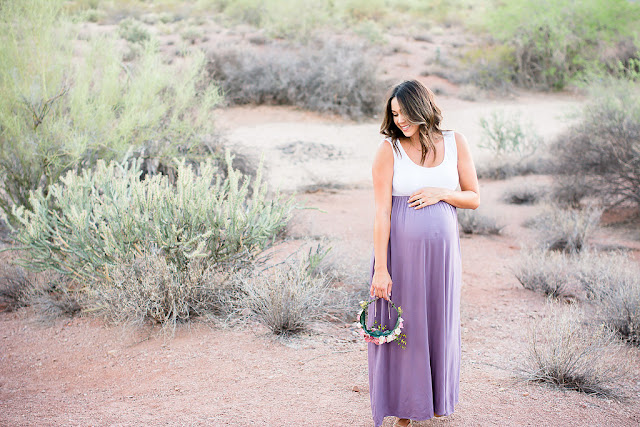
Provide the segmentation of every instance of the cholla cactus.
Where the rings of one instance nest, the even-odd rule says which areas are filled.
[[[50,269],[86,280],[110,280],[108,267],[120,263],[131,263],[137,255],[152,253],[162,256],[179,272],[187,270],[190,260],[198,258],[210,264],[238,266],[252,259],[257,251],[266,247],[290,219],[293,203],[292,198],[285,199],[278,194],[269,197],[267,185],[261,181],[261,167],[253,183],[231,167],[231,157],[228,152],[226,157],[228,168],[227,179],[222,179],[212,161],[207,161],[200,165],[199,174],[183,161],[177,163],[177,180],[173,186],[166,176],[157,175],[140,181],[140,161],[122,164],[99,161],[95,171],[69,172],[58,183],[51,185],[46,196],[40,191],[31,194],[32,211],[19,207],[12,210],[20,225],[17,229],[17,238],[29,256],[21,261],[36,271]]]

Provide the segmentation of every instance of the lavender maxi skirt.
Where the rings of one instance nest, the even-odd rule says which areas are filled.
[[[460,315],[461,259],[456,208],[442,201],[418,210],[408,206],[408,196],[392,196],[391,226],[388,253],[388,269],[393,281],[392,299],[395,304],[402,307],[404,323],[403,331],[406,335],[406,348],[402,348],[394,342],[381,345],[368,344],[368,355],[370,394],[374,426],[381,426],[386,415],[419,420],[432,418],[434,414],[447,415],[453,413],[459,394],[460,356]],[[397,317],[395,310],[389,311],[386,301],[380,299],[369,307],[368,325],[376,321],[380,324],[393,326]]]

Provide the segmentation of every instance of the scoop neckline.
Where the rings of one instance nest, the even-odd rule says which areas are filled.
[[[440,167],[444,162],[445,161],[447,152],[446,147],[446,143],[444,133],[448,131],[442,131],[443,141],[443,149],[444,151],[442,160],[438,165],[429,167],[427,166],[422,166],[414,162],[408,155],[404,149],[400,141],[398,139],[398,144],[402,153],[406,156],[410,163],[411,163],[417,167],[425,169],[434,169]]]

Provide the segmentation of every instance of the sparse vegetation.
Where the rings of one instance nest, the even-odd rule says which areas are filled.
[[[464,234],[473,234],[482,235],[499,234],[504,227],[494,217],[486,215],[476,210],[462,209],[458,209],[457,216],[460,229]]]
[[[628,367],[625,363],[625,359],[621,354],[622,348],[616,344],[614,335],[606,328],[590,323],[579,308],[572,306],[559,307],[553,304],[544,318],[536,321],[532,328],[529,350],[523,374],[527,380],[544,383],[601,397],[619,399],[623,398],[624,394],[621,382],[629,373]]]
[[[328,42],[316,49],[279,50],[274,47],[254,52],[221,51],[211,54],[208,69],[211,79],[221,85],[226,99],[230,104],[258,104],[295,105],[311,110],[341,114],[354,118],[378,114],[383,91],[382,84],[375,78],[375,65],[367,59],[364,46],[337,44]]]
[[[486,27],[493,36],[506,47],[507,51],[489,60],[502,69],[520,86],[559,89],[591,72],[612,70],[618,60],[627,61],[637,54],[638,46],[633,46],[634,34],[640,21],[640,5],[626,0],[592,0],[577,2],[570,0],[559,0],[554,2],[531,0],[512,0],[489,10]],[[621,49],[626,43],[632,48]]]
[[[584,196],[594,196],[607,206],[626,203],[635,206],[640,206],[640,86],[633,81],[608,79],[604,83],[595,85],[591,92],[590,100],[582,112],[577,123],[572,126],[567,132],[559,137],[562,143],[554,145],[557,159],[557,171],[556,178],[559,191],[557,197],[579,201]]]
[[[521,116],[517,114],[509,114],[499,111],[493,111],[489,117],[480,118],[480,125],[483,130],[483,136],[480,147],[491,152],[491,161],[478,165],[478,176],[485,178],[504,179],[512,176],[538,172],[543,168],[543,161],[533,156],[543,143],[541,138],[530,123],[523,123]]]
[[[555,207],[548,207],[544,212],[532,220],[531,224],[538,232],[538,239],[540,247],[549,250],[563,251],[569,253],[576,253],[588,247],[590,237],[597,228],[599,224],[602,213],[602,209],[597,207],[589,207],[583,210],[573,209],[563,209]]]
[[[82,62],[73,60],[72,27],[61,12],[61,3],[42,0],[26,0],[22,2],[5,2],[0,9],[0,23],[3,41],[0,45],[0,76],[13,76],[0,81],[0,206],[14,225],[13,206],[24,206],[30,210],[29,193],[40,188],[47,194],[48,188],[69,170],[91,169],[99,158],[108,162],[113,159],[121,160],[126,153],[152,160],[144,165],[157,166],[145,172],[154,173],[166,166],[174,155],[186,156],[199,160],[198,156],[211,155],[204,139],[213,133],[213,122],[209,115],[220,100],[218,88],[204,80],[204,55],[195,52],[180,71],[181,79],[175,79],[177,69],[164,64],[155,44],[145,44],[137,61],[123,66],[121,53],[115,39],[107,36],[97,36],[90,39]]]

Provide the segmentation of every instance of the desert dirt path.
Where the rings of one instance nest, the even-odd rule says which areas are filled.
[[[366,347],[350,324],[317,325],[313,331],[290,340],[276,340],[260,325],[229,326],[198,323],[178,329],[174,339],[164,339],[149,331],[113,327],[93,318],[64,319],[51,323],[42,323],[28,310],[0,314],[0,426],[105,425],[145,425],[372,426],[369,403]],[[420,426],[525,426],[590,425],[627,426],[640,424],[640,383],[629,384],[634,394],[628,402],[621,403],[517,381],[514,373],[522,363],[526,347],[528,326],[545,311],[545,298],[521,288],[509,269],[519,253],[521,243],[532,236],[520,223],[538,207],[507,206],[498,200],[504,188],[523,178],[505,182],[481,182],[483,205],[492,206],[507,225],[502,235],[462,238],[463,278],[461,316],[462,336],[461,397],[455,413],[450,417],[413,424]],[[263,147],[267,152],[265,161],[272,180],[277,180],[283,165],[291,165],[289,180],[296,179],[297,188],[315,183],[306,174],[311,167],[322,171],[326,164],[343,160],[351,169],[335,168],[345,174],[354,173],[338,188],[297,195],[300,201],[319,210],[303,210],[295,221],[296,234],[327,238],[346,261],[366,271],[371,245],[373,201],[368,177],[370,149],[378,143],[376,123],[358,125],[340,122],[289,109],[263,109],[232,109],[219,118],[232,129],[228,139],[245,147]],[[300,140],[329,145],[348,142],[350,147],[339,146],[344,158],[307,159],[304,150],[290,149],[291,154],[276,147],[296,141]],[[248,121],[251,111],[267,126],[281,125],[272,129],[291,138],[272,141],[256,140],[268,134],[258,120]],[[319,139],[341,127],[354,138]],[[289,126],[296,122],[315,137],[302,137]],[[365,144],[361,154],[350,146],[360,141]],[[364,277],[354,288],[367,287]],[[331,178],[314,184],[332,183]],[[391,426],[393,419],[387,419],[384,426]],[[484,111],[480,103],[472,109]],[[241,134],[253,137],[241,141]]]

